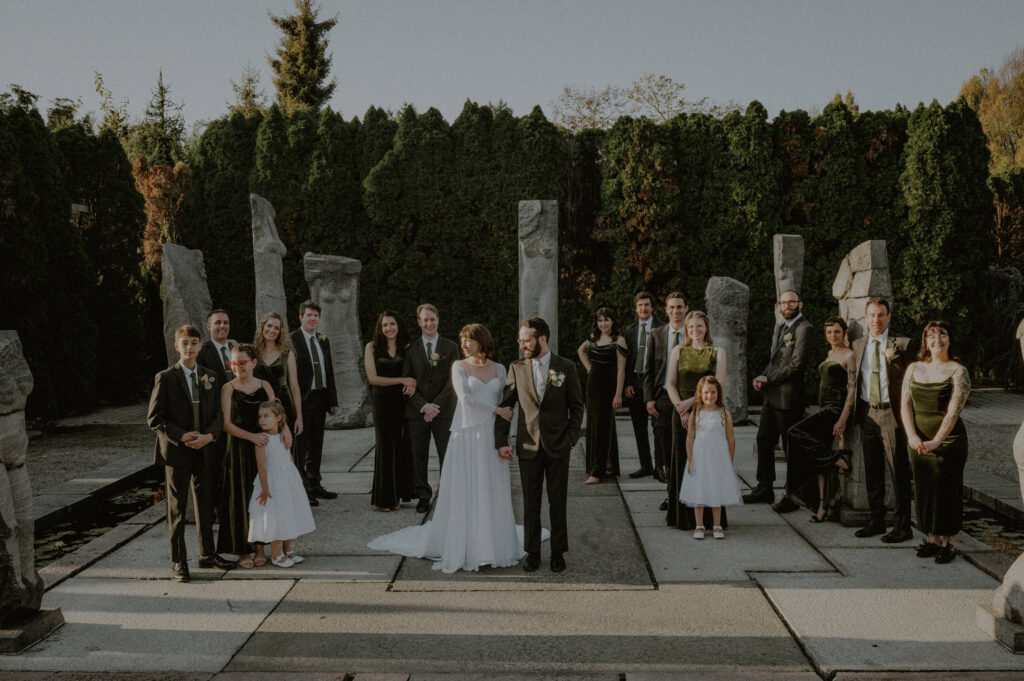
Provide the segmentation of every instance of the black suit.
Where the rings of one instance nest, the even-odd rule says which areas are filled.
[[[217,511],[220,507],[223,470],[223,462],[226,443],[226,436],[220,435],[206,448],[210,451],[206,454],[205,459],[209,466],[209,476],[210,494],[215,516]],[[208,339],[203,344],[197,358],[197,364],[209,370],[215,374],[223,376],[223,383],[231,381],[234,377],[230,365],[225,364],[214,342]],[[227,344],[230,348],[237,344],[229,339]]]
[[[154,457],[155,463],[164,465],[168,505],[168,521],[171,560],[176,563],[188,561],[184,536],[184,519],[189,485],[192,489],[201,556],[206,557],[215,555],[212,526],[213,505],[210,481],[210,464],[206,459],[211,453],[212,443],[198,450],[191,449],[180,441],[185,433],[195,431],[213,436],[215,443],[222,433],[222,412],[220,406],[221,377],[217,374],[197,365],[197,377],[199,389],[199,423],[194,422],[192,392],[181,364],[176,364],[156,375],[148,410],[147,423],[157,436]]]
[[[223,381],[228,382],[234,378],[230,365],[225,364],[216,346],[212,340],[207,340],[203,344],[197,358],[197,364],[213,372],[223,376]],[[230,358],[230,349],[237,344],[233,341],[229,340],[227,343],[228,347],[228,354]]]
[[[337,393],[329,341],[326,336],[317,333],[318,355],[325,374],[324,388],[315,389],[313,362],[309,344],[301,328],[291,333],[291,339],[296,358],[296,373],[301,396],[303,431],[296,439],[294,450],[296,465],[302,475],[307,491],[321,486],[321,467],[326,416],[330,410],[338,406]]]
[[[582,392],[574,363],[565,358],[552,354],[549,363],[549,373],[561,378],[561,385],[554,378],[547,381],[542,400],[538,398],[532,375],[532,362],[524,359],[512,363],[509,368],[502,405],[509,407],[519,403],[516,446],[524,498],[524,551],[539,555],[541,542],[541,511],[543,486],[546,479],[551,527],[551,552],[560,554],[568,550],[566,507],[570,452],[579,437],[584,411]],[[511,423],[501,418],[495,418],[495,447],[500,448],[508,444]]]
[[[672,424],[676,413],[664,385],[672,342],[670,335],[671,326],[667,324],[653,330],[648,339],[646,370],[643,377],[645,403],[654,401],[659,415],[653,418],[655,460],[663,465],[671,457],[672,445]],[[685,343],[685,332],[682,328],[678,330],[678,345]],[[668,490],[670,500],[678,498],[679,490]]]
[[[413,340],[408,347],[403,368],[403,376],[415,378],[418,386],[407,402],[406,413],[414,467],[413,494],[419,499],[429,499],[433,495],[428,479],[429,445],[432,436],[438,453],[439,465],[443,467],[451,424],[457,399],[451,381],[451,365],[459,359],[459,347],[455,342],[437,335],[433,342],[432,353],[438,356],[434,359],[428,358],[422,337]],[[441,411],[432,421],[425,421],[422,409],[429,404],[436,404]]]
[[[641,469],[647,471],[652,471],[655,465],[660,471],[666,462],[657,455],[652,465],[650,440],[648,435],[650,416],[646,410],[643,385],[643,372],[637,373],[636,366],[640,325],[638,321],[625,329],[623,333],[627,346],[626,372],[624,385],[633,388],[634,396],[625,400],[630,413]],[[662,325],[652,318],[648,321],[651,333]],[[657,450],[656,454],[660,455],[663,453]]]

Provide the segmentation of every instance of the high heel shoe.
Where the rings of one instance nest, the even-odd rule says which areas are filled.
[[[824,506],[820,504],[817,512],[810,517],[809,522],[814,523],[822,523],[826,521],[827,517],[827,510]]]

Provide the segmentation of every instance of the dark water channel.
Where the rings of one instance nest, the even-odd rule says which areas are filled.
[[[963,532],[995,548],[998,553],[1014,557],[1019,556],[1024,550],[1024,525],[1014,520],[996,513],[988,508],[965,499],[964,504]]]

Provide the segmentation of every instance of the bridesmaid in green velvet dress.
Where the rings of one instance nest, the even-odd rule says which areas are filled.
[[[624,381],[627,349],[625,339],[618,334],[616,321],[611,308],[603,307],[596,311],[591,338],[579,345],[578,355],[588,374],[586,390],[587,427],[586,432],[586,465],[588,477],[584,484],[595,484],[600,482],[603,476],[618,476],[620,472],[614,411],[621,407]]]
[[[966,428],[958,416],[966,403],[971,387],[969,375],[965,367],[957,362],[949,324],[943,321],[932,321],[925,326],[917,362],[912,363],[906,370],[902,387],[901,402],[902,421],[907,433],[907,444],[913,472],[918,527],[929,536],[917,549],[918,557],[934,557],[936,563],[947,563],[955,559],[954,537],[962,526],[962,495],[963,473],[968,451]]]
[[[684,530],[694,530],[694,514],[679,500],[680,490],[687,462],[686,447],[687,429],[691,410],[695,402],[696,388],[701,377],[709,375],[714,376],[724,387],[726,379],[726,352],[713,344],[708,316],[702,311],[695,310],[689,312],[684,319],[685,341],[671,352],[668,364],[665,388],[677,414],[672,427],[672,446],[667,470],[668,505],[666,525]],[[727,525],[726,510],[722,508],[721,524],[713,522],[711,507],[706,507],[705,512],[705,525],[709,527],[720,524],[724,529]]]
[[[296,359],[285,324],[280,315],[273,311],[264,315],[260,321],[254,341],[259,360],[253,373],[255,377],[267,381],[273,388],[286,413],[287,422],[295,435],[301,434],[302,428],[301,392],[298,385],[296,363]]]
[[[374,474],[370,501],[376,510],[384,512],[401,509],[401,501],[413,499],[413,461],[405,414],[407,397],[416,389],[416,379],[402,376],[403,365],[409,342],[409,333],[402,320],[394,311],[386,310],[378,317],[372,341],[364,348],[364,368],[371,388],[372,410],[376,438]]]
[[[833,445],[836,437],[844,434],[856,397],[856,383],[858,375],[855,354],[846,343],[847,324],[841,317],[833,316],[824,322],[824,335],[830,347],[827,357],[819,366],[820,381],[818,402],[820,409],[793,425],[788,434],[789,441],[786,492],[792,501],[799,502],[816,511],[810,518],[810,522],[821,522],[826,519],[827,511],[836,504],[840,490],[838,475],[839,471],[850,471],[851,463],[848,457],[840,457]]]

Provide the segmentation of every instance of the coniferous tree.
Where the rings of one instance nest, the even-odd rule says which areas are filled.
[[[319,111],[329,100],[336,87],[336,80],[327,81],[332,59],[327,54],[327,34],[337,23],[337,17],[318,22],[320,6],[312,0],[294,0],[296,13],[280,17],[270,14],[270,19],[283,33],[279,47],[275,50],[276,58],[268,59],[274,74],[273,82],[277,92],[277,103],[287,112],[305,109]]]
[[[164,83],[161,68],[157,83],[151,91],[152,96],[145,110],[144,120],[135,128],[129,155],[142,154],[149,166],[172,166],[184,157],[185,123],[182,113],[183,104],[175,102],[171,97],[172,91],[169,84]]]
[[[235,95],[235,103],[229,106],[229,115],[239,113],[246,117],[266,113],[267,107],[264,91],[259,88],[261,77],[259,70],[250,62],[243,71],[241,83],[231,81],[232,89]]]

